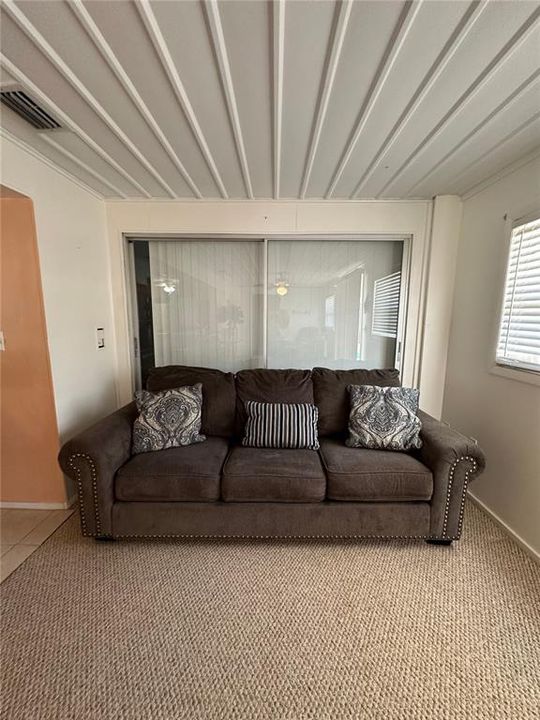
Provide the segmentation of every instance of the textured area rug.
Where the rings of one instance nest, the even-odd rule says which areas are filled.
[[[436,719],[539,718],[540,706],[540,569],[481,512],[469,504],[464,539],[449,549],[410,541],[126,541],[102,544],[79,536],[77,517],[72,517],[2,585],[2,717],[6,719],[48,720],[302,719]]]

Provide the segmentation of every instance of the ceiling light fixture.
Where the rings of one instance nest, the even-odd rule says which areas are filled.
[[[279,273],[276,278],[274,285],[276,289],[277,294],[282,297],[287,295],[289,287],[288,276],[284,273]]]

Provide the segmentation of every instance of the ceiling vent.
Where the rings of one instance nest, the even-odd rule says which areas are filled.
[[[60,124],[30,97],[24,92],[20,90],[12,90],[10,91],[0,91],[0,101],[12,110],[38,130],[52,130],[60,128]]]

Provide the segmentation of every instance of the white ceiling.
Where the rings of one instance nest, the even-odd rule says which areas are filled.
[[[61,123],[63,129],[38,132],[8,109],[2,108],[2,128],[107,198],[384,198],[429,197],[443,193],[463,194],[518,160],[540,152],[540,3],[526,0],[481,1],[291,0],[269,3],[258,0],[118,2],[73,0],[1,1],[1,88],[23,87]]]

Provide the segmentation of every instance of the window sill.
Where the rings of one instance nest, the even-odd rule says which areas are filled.
[[[533,371],[504,365],[494,364],[489,371],[491,373],[505,378],[538,386],[540,387],[540,372]]]

